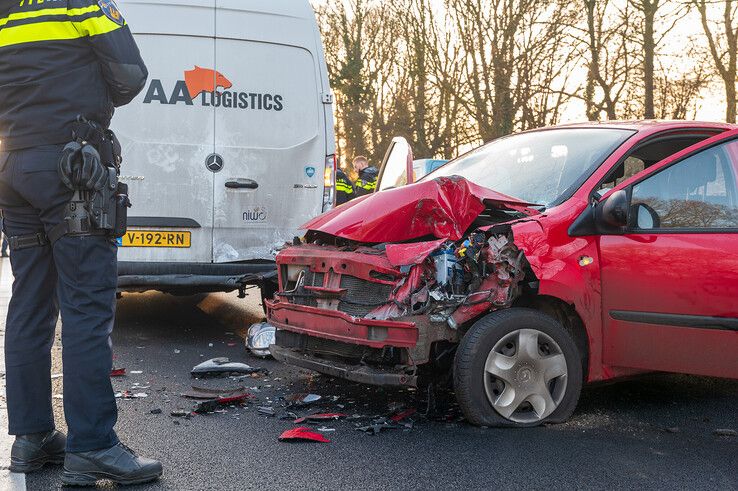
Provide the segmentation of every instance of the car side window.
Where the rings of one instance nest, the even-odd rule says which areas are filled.
[[[600,185],[597,191],[600,197],[607,193],[611,189],[633,176],[647,168],[645,162],[639,158],[630,155],[627,159],[610,172],[607,180]]]
[[[633,228],[640,230],[669,229],[738,229],[738,193],[735,170],[738,153],[738,141],[733,140],[704,150],[662,170],[638,183],[633,186],[631,202]]]

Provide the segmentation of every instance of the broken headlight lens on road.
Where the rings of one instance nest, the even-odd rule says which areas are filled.
[[[271,356],[269,349],[270,345],[275,343],[275,337],[276,331],[275,327],[265,322],[255,323],[249,328],[247,336],[247,348],[255,355],[261,357],[266,357]]]

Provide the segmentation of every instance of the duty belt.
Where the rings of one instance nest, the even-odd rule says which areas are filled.
[[[49,240],[44,232],[39,232],[31,234],[8,237],[8,241],[11,251],[21,250],[33,247],[45,246],[49,244]]]

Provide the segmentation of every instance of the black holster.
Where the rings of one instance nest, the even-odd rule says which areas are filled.
[[[128,185],[118,181],[122,159],[121,154],[121,147],[114,133],[110,130],[104,129],[98,124],[79,118],[73,134],[76,141],[82,145],[91,145],[96,149],[108,173],[105,186],[100,190],[75,189],[72,198],[65,208],[64,220],[47,235],[52,244],[65,235],[79,236],[96,235],[105,235],[109,237],[118,238],[125,234],[127,225],[127,210],[131,205],[128,195]]]

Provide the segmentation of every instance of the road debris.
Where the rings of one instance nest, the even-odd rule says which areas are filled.
[[[247,394],[249,394],[245,387],[241,386],[221,388],[213,388],[197,386],[193,385],[191,389],[180,394],[183,397],[193,399],[212,399],[220,397],[232,397]]]
[[[191,412],[179,409],[178,410],[174,410],[170,412],[170,416],[175,417],[186,417],[190,416],[190,413]]]
[[[323,397],[317,394],[292,394],[285,397],[285,399],[288,403],[299,406],[302,405],[307,405],[319,401]]]
[[[150,414],[160,414],[162,413],[162,409],[160,408],[155,408],[150,410]]]
[[[147,398],[148,394],[144,392],[137,392],[135,393],[129,390],[119,392],[115,393],[115,398],[132,399]]]
[[[298,418],[294,420],[294,424],[298,424],[308,421],[337,420],[341,418],[347,417],[347,415],[342,413],[317,413]]]
[[[717,436],[735,437],[738,436],[738,431],[737,431],[733,429],[728,429],[724,428],[722,429],[718,429],[714,430],[713,434]]]
[[[257,413],[272,417],[276,416],[276,411],[273,407],[267,406],[261,406],[257,407]]]
[[[241,405],[246,403],[248,398],[251,397],[248,393],[235,396],[227,397],[221,397],[214,399],[198,402],[193,408],[193,413],[203,414],[215,412],[222,406],[237,405]]]
[[[326,443],[330,443],[330,440],[324,436],[305,427],[300,427],[284,431],[279,437],[279,441],[295,442],[300,441],[306,441]]]
[[[413,415],[416,414],[417,410],[415,408],[411,408],[404,411],[402,411],[390,417],[390,420],[396,423],[400,422]]]
[[[268,373],[264,368],[252,367],[246,364],[237,362],[230,362],[229,358],[225,357],[221,357],[211,359],[197,365],[192,369],[191,374],[196,377],[219,376],[225,376],[231,374],[243,374]]]
[[[122,377],[126,375],[126,369],[124,368],[121,368],[117,369],[113,369],[110,374],[110,377]]]
[[[246,347],[256,356],[265,358],[271,356],[269,349],[269,346],[275,343],[276,330],[274,326],[265,322],[259,322],[251,325],[248,330],[246,342]]]
[[[129,372],[132,374],[141,374],[144,372],[141,370],[133,370]]]

